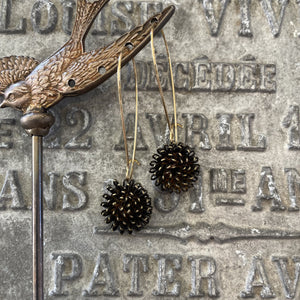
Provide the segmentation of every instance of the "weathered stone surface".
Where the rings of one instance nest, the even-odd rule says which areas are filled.
[[[45,140],[44,164],[45,231],[45,299],[187,299],[209,299],[218,297],[223,300],[249,299],[299,299],[300,243],[299,209],[300,205],[300,119],[299,115],[300,41],[300,1],[257,1],[176,0],[170,1],[112,1],[96,21],[87,40],[88,49],[103,46],[134,26],[146,20],[147,16],[172,3],[177,7],[177,12],[165,30],[172,55],[177,92],[179,129],[179,139],[194,147],[200,160],[201,176],[194,189],[180,196],[162,193],[153,186],[148,170],[151,157],[164,142],[167,135],[166,125],[153,71],[150,46],[136,57],[140,79],[140,116],[137,158],[142,164],[135,169],[134,177],[146,187],[153,200],[154,211],[149,225],[142,231],[131,236],[111,232],[102,217],[100,204],[107,181],[115,178],[121,181],[125,175],[125,163],[115,77],[86,95],[64,100],[52,110],[56,120],[53,130]],[[21,115],[10,109],[0,110],[0,299],[31,299],[31,142],[19,123]],[[71,31],[75,2],[71,0],[36,1],[0,0],[0,57],[14,54],[32,56],[41,61],[63,45]],[[131,64],[123,72],[126,121],[130,148],[133,144],[134,104],[134,79]],[[162,38],[156,38],[158,61],[169,106],[172,114],[170,86]]]

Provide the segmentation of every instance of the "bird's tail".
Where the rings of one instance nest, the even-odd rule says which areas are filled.
[[[109,2],[109,0],[77,0],[77,10],[75,23],[72,34],[72,37],[71,37],[73,41],[82,42],[84,39],[94,20],[98,14],[105,4]]]

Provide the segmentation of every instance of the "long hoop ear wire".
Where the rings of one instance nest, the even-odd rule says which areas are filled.
[[[176,102],[175,87],[173,74],[171,57],[165,35],[162,30],[162,37],[163,37],[168,58],[170,73],[173,98],[174,124],[172,127],[169,118],[168,113],[157,65],[154,43],[154,33],[152,29],[151,34],[151,42],[153,62],[158,86],[167,122],[170,132],[170,144],[158,149],[156,154],[153,155],[154,160],[150,164],[151,166],[150,173],[152,173],[151,179],[155,181],[155,185],[160,187],[164,191],[174,192],[178,193],[187,191],[197,181],[200,170],[200,165],[197,164],[198,160],[193,149],[188,146],[178,142],[178,130]]]
[[[138,231],[149,222],[152,211],[151,200],[147,192],[140,183],[135,182],[132,178],[133,174],[136,153],[138,121],[138,83],[136,63],[132,59],[135,77],[135,124],[134,141],[132,159],[129,158],[128,147],[124,115],[121,79],[122,55],[120,53],[118,64],[117,76],[118,88],[118,94],[124,142],[126,159],[126,178],[121,186],[117,180],[106,189],[111,193],[103,196],[106,201],[100,204],[106,209],[102,211],[102,215],[106,217],[106,223],[112,223],[112,229],[114,230],[118,229],[122,235],[127,230],[130,235],[134,230]]]
[[[174,124],[173,126],[171,125],[168,113],[164,95],[161,82],[157,65],[155,50],[154,41],[154,32],[152,28],[151,33],[151,41],[152,55],[156,78],[161,98],[166,118],[170,133],[170,140],[176,143],[178,143],[178,127],[177,118],[176,97],[174,79],[171,58],[166,38],[164,33],[162,29],[161,31],[164,42],[167,54],[171,80],[172,94],[173,100],[174,120]]]
[[[126,179],[128,180],[132,179],[133,174],[134,166],[135,163],[139,163],[135,160],[136,152],[137,141],[138,123],[138,99],[139,101],[138,92],[138,84],[137,71],[136,64],[134,59],[132,59],[133,66],[135,79],[135,122],[134,137],[134,141],[132,159],[129,158],[129,155],[127,139],[125,122],[124,117],[123,101],[122,92],[121,78],[122,56],[122,52],[119,57],[117,74],[118,90],[118,94],[120,110],[121,118],[124,143],[126,159]]]

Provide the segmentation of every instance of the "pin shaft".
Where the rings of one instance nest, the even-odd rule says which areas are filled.
[[[32,191],[33,195],[32,204],[32,219],[33,241],[33,300],[44,300],[43,293],[43,212],[42,189],[42,157],[43,153],[42,144],[43,138],[40,136],[32,136],[32,178]]]

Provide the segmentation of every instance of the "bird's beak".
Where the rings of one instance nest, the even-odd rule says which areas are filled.
[[[0,104],[0,108],[3,108],[7,107],[6,101],[5,100]]]

